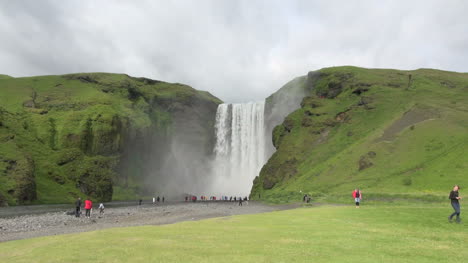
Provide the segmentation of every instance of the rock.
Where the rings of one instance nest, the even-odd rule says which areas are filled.
[[[361,156],[361,157],[358,163],[359,165],[359,171],[361,171],[370,167],[374,165],[370,159],[375,158],[377,154],[375,152],[371,151],[366,154]]]
[[[35,108],[35,102],[33,100],[29,100],[24,102],[23,101],[23,106],[29,108]]]

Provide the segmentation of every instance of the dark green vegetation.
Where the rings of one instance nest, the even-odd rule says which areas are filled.
[[[282,124],[275,128],[272,139],[277,151],[263,168],[259,177],[255,179],[251,197],[255,199],[260,194],[262,198],[275,202],[300,200],[304,193],[312,195],[314,199],[330,200],[337,202],[350,199],[352,190],[357,186],[363,190],[365,200],[417,199],[430,201],[447,200],[448,193],[454,184],[468,185],[468,74],[426,69],[407,71],[380,69],[367,69],[351,67],[324,68],[299,79],[293,88],[303,90],[306,94],[299,109],[288,115]],[[267,100],[267,107],[273,107],[275,94]]]
[[[196,222],[187,222],[169,225],[117,228],[91,232],[37,238],[0,243],[0,252],[3,262],[245,262],[446,262],[465,262],[468,255],[466,248],[467,234],[465,224],[450,224],[445,220],[450,208],[430,205],[418,206],[387,206],[366,206],[359,209],[343,206],[325,206],[259,214],[210,219]]]
[[[180,136],[178,130],[184,129],[186,141],[196,138],[196,142],[190,142],[207,153],[212,147],[213,120],[219,100],[206,92],[198,91],[186,85],[169,83],[143,78],[136,78],[121,74],[94,73],[20,78],[13,78],[0,74],[0,204],[51,203],[68,202],[79,196],[89,195],[96,200],[103,200],[135,198],[135,194],[143,194],[147,190],[154,191],[154,186],[144,180],[150,172],[156,178],[162,172],[146,167],[145,162],[158,166],[162,162],[168,163],[162,156],[170,156],[171,140]]]

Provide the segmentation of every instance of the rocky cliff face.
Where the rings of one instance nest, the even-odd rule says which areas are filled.
[[[43,203],[66,202],[80,195],[87,195],[98,200],[124,199],[158,190],[157,186],[166,187],[165,180],[177,173],[173,170],[184,166],[184,158],[201,162],[210,156],[214,137],[213,122],[219,100],[208,93],[195,90],[189,86],[115,74],[92,73],[24,78],[0,78],[0,204],[21,204],[35,202]],[[202,174],[191,172],[187,177],[194,179]],[[179,186],[187,181],[179,180]]]

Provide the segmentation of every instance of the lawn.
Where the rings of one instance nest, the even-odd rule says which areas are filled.
[[[309,207],[292,210],[260,214],[236,216],[180,223],[170,225],[117,228],[91,232],[38,238],[0,243],[0,262],[466,262],[468,255],[465,243],[468,239],[466,223],[458,224],[447,222],[447,217],[451,210],[447,205],[424,204],[402,205],[380,205],[374,204],[357,209],[351,206],[331,206]]]

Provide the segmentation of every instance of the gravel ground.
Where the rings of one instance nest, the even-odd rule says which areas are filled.
[[[233,215],[258,213],[289,209],[298,207],[294,205],[276,206],[272,206],[254,202],[250,202],[241,206],[234,202],[223,202],[174,203],[168,203],[155,205],[147,204],[140,206],[133,205],[131,206],[106,208],[105,213],[100,216],[98,209],[94,209],[91,218],[85,218],[83,213],[82,217],[76,218],[75,216],[67,215],[66,211],[72,211],[72,208],[59,212],[48,212],[50,213],[23,215],[14,217],[0,218],[0,242],[44,236],[90,231],[107,228],[116,227],[169,224],[184,221],[198,220],[207,218],[228,216]]]

